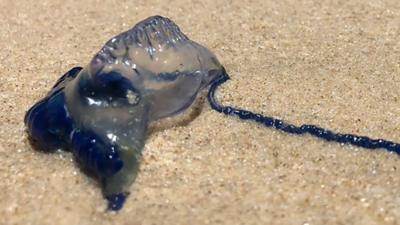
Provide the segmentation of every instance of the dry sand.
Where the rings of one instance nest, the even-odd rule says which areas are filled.
[[[224,64],[232,78],[218,93],[223,102],[281,118],[296,124],[311,123],[339,131],[384,138],[400,142],[400,2],[396,0],[363,0],[299,1],[293,0],[183,1],[113,1],[43,0],[39,1],[0,0],[0,99],[2,104],[0,115],[0,224],[269,224],[400,224],[400,156],[379,150],[373,151],[321,141],[308,136],[299,137],[286,134],[218,114],[205,104],[201,114],[190,124],[153,133],[147,143],[140,175],[124,208],[116,215],[104,212],[106,203],[97,184],[78,169],[69,153],[44,154],[33,150],[24,134],[23,117],[27,109],[45,94],[61,74],[73,66],[85,65],[96,51],[111,37],[131,27],[138,21],[155,14],[167,16],[174,20],[189,37],[209,47]]]

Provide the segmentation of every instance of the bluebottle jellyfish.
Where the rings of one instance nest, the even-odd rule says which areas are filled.
[[[367,148],[382,148],[399,153],[399,144],[381,139],[376,140],[349,134],[339,134],[311,125],[295,126],[276,119],[241,109],[222,105],[217,101],[215,94],[216,88],[230,78],[214,54],[205,47],[189,39],[174,22],[167,18],[159,16],[154,16],[141,21],[131,29],[116,36],[107,42],[85,67],[75,67],[62,76],[44,98],[29,109],[24,120],[30,137],[40,149],[51,152],[60,149],[70,150],[80,164],[98,177],[101,183],[104,196],[108,201],[108,209],[113,210],[121,209],[138,172],[143,149],[148,133],[149,124],[155,121],[182,113],[193,103],[200,91],[209,88],[208,97],[212,109],[227,115],[233,115],[245,120],[252,120],[267,126],[294,134],[310,134],[326,140],[347,143]]]
[[[169,19],[159,16],[153,16],[140,22],[131,29],[116,36],[109,40],[84,68],[75,67],[60,78],[49,93],[26,113],[25,122],[29,135],[39,148],[48,151],[53,151],[60,148],[71,150],[83,167],[96,175],[101,182],[104,195],[108,200],[110,209],[117,210],[121,208],[129,191],[130,186],[136,178],[149,124],[153,121],[178,114],[186,109],[192,104],[200,90],[208,86],[222,71],[222,67],[215,55],[206,48],[190,39],[180,31],[179,27]]]

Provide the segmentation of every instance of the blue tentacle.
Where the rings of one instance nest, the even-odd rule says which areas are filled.
[[[369,149],[376,149],[381,148],[394,153],[400,154],[400,144],[390,141],[382,139],[373,139],[366,136],[360,136],[352,134],[344,134],[338,133],[313,125],[306,124],[299,126],[294,125],[275,118],[266,116],[249,111],[234,107],[221,105],[217,100],[215,96],[216,89],[225,82],[230,79],[229,76],[223,68],[222,74],[212,81],[208,94],[208,100],[212,108],[218,112],[225,114],[225,115],[236,116],[243,120],[251,120],[268,127],[283,131],[287,133],[300,135],[305,134],[309,134],[327,141],[348,144]]]

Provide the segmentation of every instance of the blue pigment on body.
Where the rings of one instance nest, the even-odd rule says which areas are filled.
[[[155,16],[140,22],[131,29],[109,40],[84,68],[78,67],[72,69],[58,80],[47,96],[32,107],[25,116],[25,123],[30,136],[40,149],[51,152],[61,148],[71,151],[81,166],[92,173],[101,181],[103,193],[108,202],[108,209],[119,210],[123,205],[130,188],[137,175],[144,145],[147,138],[148,128],[151,122],[181,113],[191,106],[199,92],[207,87],[222,71],[222,67],[213,53],[206,48],[188,39],[180,30],[176,24],[167,18]]]
[[[383,148],[400,154],[399,144],[380,139],[375,140],[365,137],[348,134],[340,134],[311,125],[295,126],[276,119],[233,107],[220,105],[214,96],[217,87],[230,78],[213,53],[199,44],[188,39],[172,21],[160,16],[153,16],[139,23],[131,29],[109,40],[85,68],[75,67],[60,78],[49,93],[26,113],[25,122],[29,135],[41,150],[50,152],[60,149],[70,150],[82,167],[94,174],[101,181],[103,193],[108,202],[108,209],[117,211],[122,208],[131,186],[137,175],[144,145],[147,138],[148,127],[151,122],[181,113],[191,106],[200,91],[209,87],[208,99],[213,109],[227,115],[234,115],[244,120],[251,120],[273,128],[293,134],[309,134],[330,141],[351,144],[369,149]]]

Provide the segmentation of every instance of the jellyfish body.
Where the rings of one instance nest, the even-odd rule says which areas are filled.
[[[109,40],[85,68],[75,67],[60,78],[49,93],[29,110],[25,117],[25,123],[30,136],[42,150],[51,151],[61,148],[71,150],[79,163],[98,177],[101,182],[104,195],[108,200],[110,209],[117,210],[121,208],[132,184],[136,178],[149,124],[153,121],[181,113],[191,105],[200,91],[209,85],[211,81],[222,73],[223,68],[213,53],[206,48],[190,40],[183,34],[175,23],[168,19],[160,16],[153,16],[139,23],[129,30]]]

